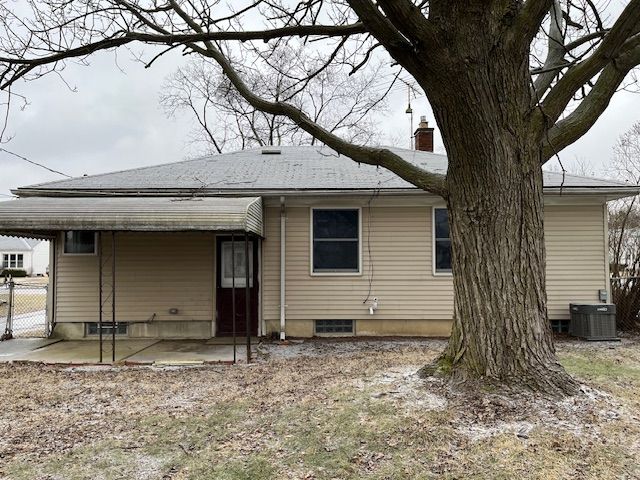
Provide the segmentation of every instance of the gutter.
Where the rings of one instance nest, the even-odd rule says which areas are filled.
[[[286,255],[286,218],[285,197],[281,195],[280,200],[280,281],[280,340],[283,341],[286,339],[286,289]]]
[[[25,187],[11,190],[14,195],[21,197],[116,197],[120,196],[131,197],[176,197],[180,196],[191,197],[224,196],[234,197],[277,196],[352,195],[369,195],[375,192],[381,195],[429,195],[436,196],[418,188],[401,188],[377,189],[366,188],[360,189],[299,189],[293,188],[279,189],[216,189],[200,189],[178,188],[161,189],[155,188],[139,189],[42,189]],[[564,186],[543,187],[543,194],[548,195],[600,195],[604,194],[633,195],[639,193],[640,187],[631,185],[609,186],[578,187]]]

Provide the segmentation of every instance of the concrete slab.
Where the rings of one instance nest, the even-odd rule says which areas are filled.
[[[190,340],[163,340],[148,348],[129,357],[124,360],[128,363],[154,363],[160,365],[179,365],[205,363],[229,363],[233,361],[233,346],[229,345],[210,345],[206,341]],[[246,361],[246,346],[242,345],[238,345],[236,349],[236,356],[239,361]]]
[[[17,339],[13,339],[0,342],[0,362],[5,362],[13,360],[17,357],[25,355],[35,350],[62,341],[59,339],[31,338],[21,338]]]
[[[19,355],[14,356],[11,360],[18,361],[31,361],[55,364],[93,364],[99,362],[99,342],[92,340],[79,340],[75,341],[63,341]],[[120,339],[116,341],[116,362],[120,361],[153,345],[159,340],[128,340]],[[109,351],[104,353],[104,362],[108,364],[111,360],[111,351],[109,346]]]
[[[206,341],[207,344],[212,345],[233,345],[233,337],[212,337]],[[246,345],[246,336],[236,336],[236,345]],[[258,337],[251,337],[251,342],[252,346],[258,344],[260,340]]]

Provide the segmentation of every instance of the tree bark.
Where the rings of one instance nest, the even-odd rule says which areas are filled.
[[[578,386],[557,362],[546,310],[544,233],[543,220],[542,172],[535,155],[527,161],[516,153],[508,138],[494,138],[491,143],[503,164],[499,171],[468,168],[449,169],[449,181],[452,187],[448,202],[452,247],[452,263],[455,300],[454,324],[448,348],[439,362],[453,378],[459,380],[482,380],[556,394],[574,394]]]
[[[443,57],[441,68],[447,75],[436,83],[427,79],[422,83],[430,100],[444,140],[449,160],[447,182],[454,293],[454,323],[448,347],[436,367],[456,380],[481,381],[526,388],[556,395],[577,393],[578,385],[557,362],[546,308],[542,162],[543,134],[530,127],[533,108],[527,50],[510,47],[500,34],[503,17],[485,11],[486,18],[457,16],[459,23],[456,29],[448,25],[443,30],[454,36],[443,40],[457,48]]]

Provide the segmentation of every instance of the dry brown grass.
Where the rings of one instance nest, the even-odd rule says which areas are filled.
[[[189,479],[297,479],[534,478],[547,479],[562,478],[601,479],[640,478],[638,460],[640,453],[640,346],[634,341],[610,348],[601,344],[560,344],[561,358],[569,370],[592,387],[581,397],[560,402],[529,397],[509,398],[490,392],[452,392],[437,381],[422,381],[411,372],[437,355],[444,343],[433,341],[330,343],[265,348],[267,355],[260,364],[219,367],[166,369],[69,369],[30,365],[0,365],[0,477],[15,479]]]

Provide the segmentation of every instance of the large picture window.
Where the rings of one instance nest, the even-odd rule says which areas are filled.
[[[433,220],[434,242],[434,273],[452,273],[451,262],[451,243],[449,231],[448,212],[446,208],[434,208]]]
[[[64,254],[91,255],[96,254],[96,233],[92,231],[68,231],[64,233]]]
[[[313,208],[312,213],[312,273],[360,273],[360,210],[348,208],[342,209],[327,209]]]

